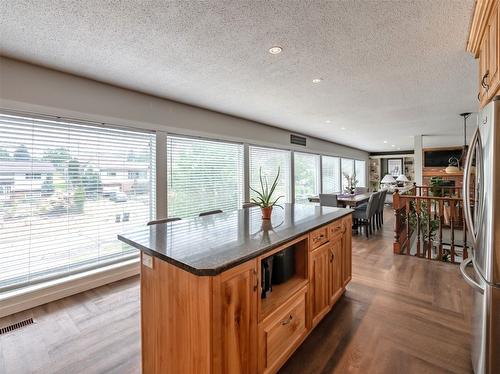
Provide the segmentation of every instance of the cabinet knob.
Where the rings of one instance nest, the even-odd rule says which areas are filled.
[[[289,315],[289,317],[281,322],[281,323],[283,326],[288,325],[291,321],[293,317],[292,315]]]

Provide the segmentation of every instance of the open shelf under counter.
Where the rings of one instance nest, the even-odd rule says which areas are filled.
[[[259,269],[258,279],[262,288],[262,262],[267,260],[270,257],[275,256],[281,252],[291,248],[293,250],[294,266],[294,272],[292,276],[284,282],[280,284],[272,284],[272,289],[265,298],[260,298],[258,310],[259,310],[259,321],[261,321],[271,314],[287,301],[292,295],[308,284],[308,263],[309,235],[304,235],[285,244],[279,247],[263,256],[259,257],[258,265]]]
[[[259,311],[259,321],[264,319],[271,314],[282,305],[293,295],[298,291],[308,284],[308,279],[302,277],[298,275],[295,275],[285,283],[278,285],[273,285],[273,289],[270,295],[266,299],[261,299]]]

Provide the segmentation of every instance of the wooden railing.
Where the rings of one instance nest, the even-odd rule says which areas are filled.
[[[463,201],[461,197],[461,189],[454,187],[439,187],[439,191],[432,186],[416,186],[402,195],[397,189],[393,195],[393,205],[395,217],[395,232],[393,249],[395,254],[409,255],[454,263],[459,263],[468,257],[467,231],[465,225],[463,211]]]

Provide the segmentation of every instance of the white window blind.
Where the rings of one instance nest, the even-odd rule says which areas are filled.
[[[145,225],[154,215],[155,134],[110,128],[82,123],[69,123],[0,114],[0,209],[0,289],[11,288],[96,267],[137,256],[137,252],[117,239],[117,233],[129,232]],[[137,178],[129,179],[129,173],[136,173]]]
[[[357,186],[360,187],[366,187],[366,162],[362,160],[355,160],[355,168],[356,178],[358,182]]]
[[[290,187],[290,151],[284,150],[261,147],[253,146],[249,146],[249,179],[250,186],[258,191],[261,190],[259,173],[261,169],[263,178],[266,179],[270,188],[277,174],[279,168],[280,172],[278,183],[274,195],[276,199],[279,195],[284,197],[278,200],[278,204],[281,203],[291,202]],[[250,196],[254,197],[255,193],[250,190]]]
[[[347,186],[347,180],[344,175],[345,174],[352,176],[354,173],[354,161],[355,160],[342,158],[341,161],[342,181],[342,189],[344,190]]]
[[[322,156],[322,193],[337,193],[341,191],[340,176],[340,160],[338,157]]]
[[[241,209],[243,201],[243,145],[241,144],[175,136],[167,136],[167,162],[168,216],[184,218],[197,215],[202,212],[218,209],[228,211]]]
[[[295,203],[303,203],[308,202],[308,197],[319,195],[320,163],[320,155],[295,152],[294,155],[295,190]]]

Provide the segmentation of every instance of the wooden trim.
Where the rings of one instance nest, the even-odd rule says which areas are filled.
[[[477,0],[475,6],[473,15],[471,20],[466,48],[467,51],[473,54],[475,58],[479,57],[480,44],[487,26],[490,14],[497,0]]]

